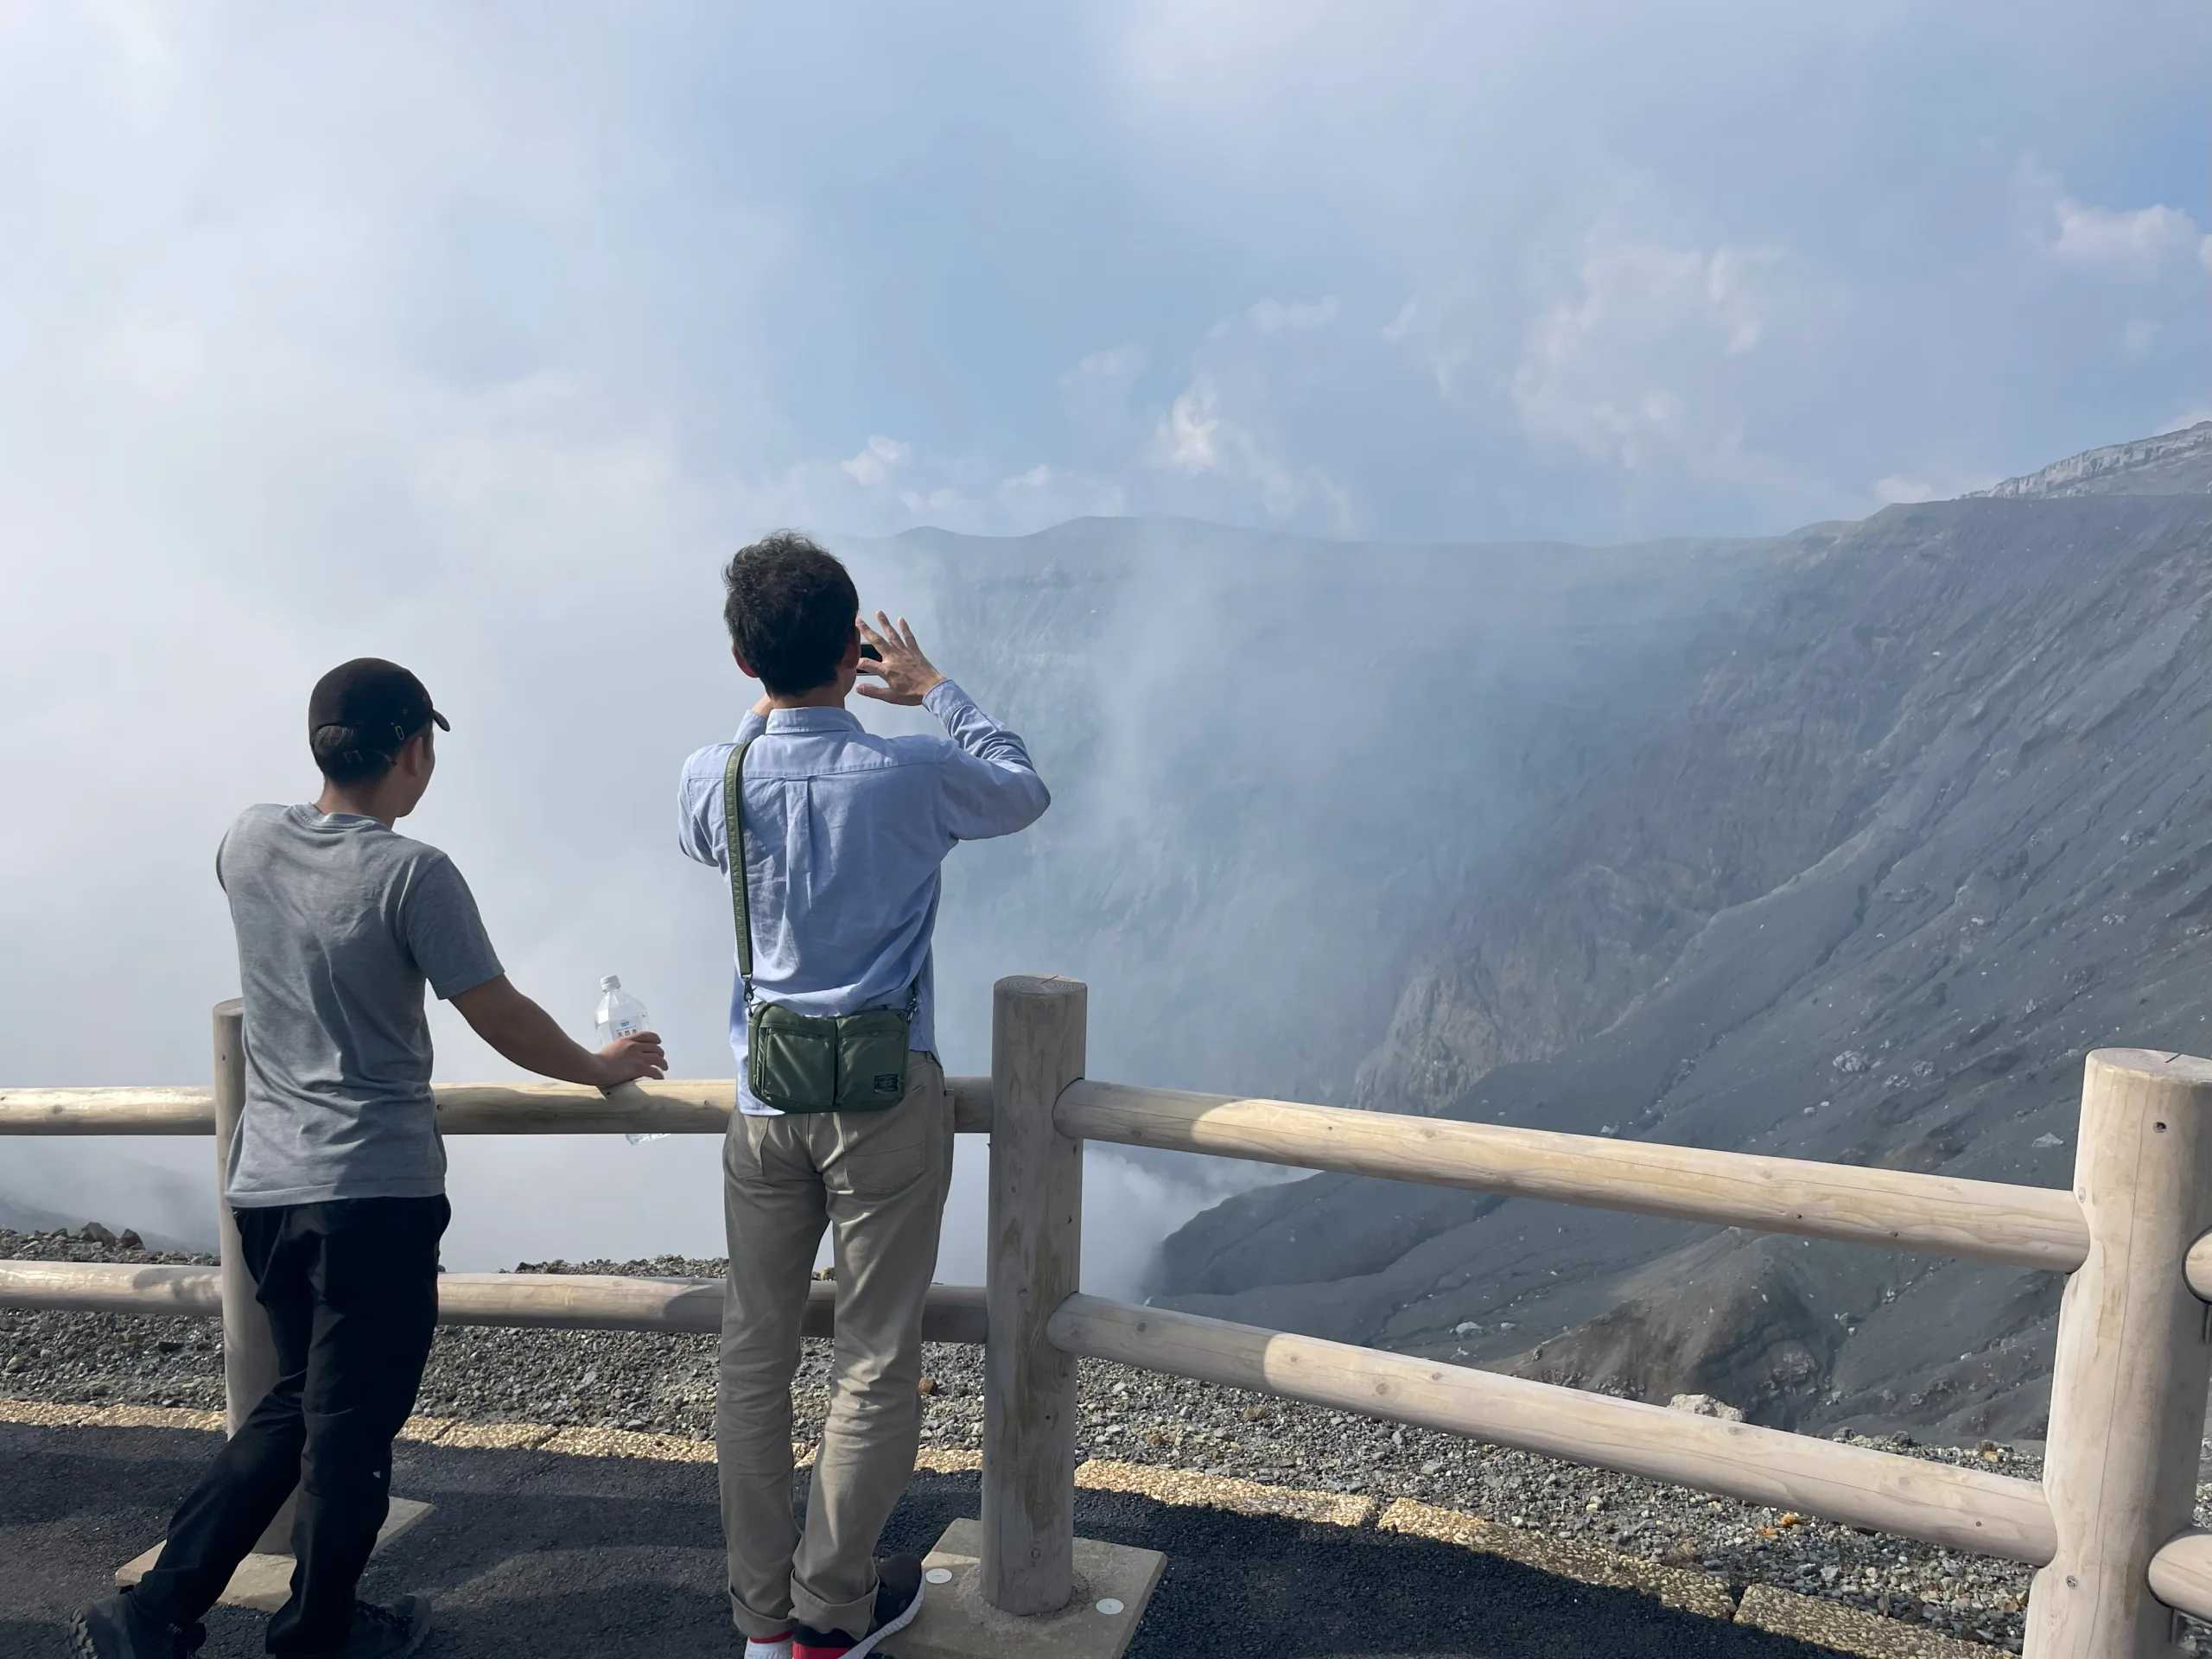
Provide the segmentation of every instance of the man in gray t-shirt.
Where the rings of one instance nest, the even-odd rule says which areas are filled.
[[[309,741],[326,786],[314,805],[250,807],[224,838],[216,863],[237,931],[245,1011],[245,1097],[226,1176],[226,1195],[275,1341],[280,1376],[175,1516],[160,1559],[137,1586],[82,1610],[74,1631],[79,1659],[172,1659],[199,1644],[200,1619],[296,1486],[293,1593],[268,1627],[271,1654],[396,1659],[418,1647],[429,1625],[427,1601],[408,1595],[389,1608],[358,1602],[354,1589],[386,1512],[392,1441],[412,1408],[437,1315],[437,1243],[449,1217],[432,1091],[426,984],[509,1060],[550,1077],[605,1088],[663,1073],[660,1039],[649,1033],[586,1051],[505,977],[466,883],[446,855],[393,829],[421,800],[436,764],[432,728],[447,727],[415,676],[381,659],[360,658],[327,674],[309,700]]]
[[[236,928],[245,1011],[246,1103],[226,1175],[228,1202],[245,1208],[364,1198],[425,1198],[442,1192],[445,1158],[435,1127],[430,1086],[432,1053],[423,996],[425,982],[441,1000],[454,1001],[503,974],[467,883],[447,855],[364,814],[326,813],[315,805],[249,807],[224,839],[216,862]]]

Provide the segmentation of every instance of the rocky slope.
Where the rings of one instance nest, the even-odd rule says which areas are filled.
[[[2088,494],[2201,493],[2212,489],[2212,421],[2158,435],[2084,452],[2022,477],[2007,480],[1986,491],[1972,493],[1968,498],[2031,499]]]
[[[2199,492],[2212,467],[2211,427],[2065,463],[1983,499],[1904,507],[1778,544],[1743,602],[1714,613],[1662,697],[1642,687],[1571,792],[1513,852],[1491,861],[1401,995],[1388,1037],[1361,1069],[1357,1101],[1378,1108],[2060,1185],[2068,1179],[2081,1055],[2108,1043],[2212,1050],[2212,499]],[[1168,1241],[1158,1289],[1173,1306],[1656,1396],[1702,1389],[1779,1424],[1928,1424],[1963,1434],[2037,1432],[2058,1285],[2045,1275],[1321,1176],[1230,1199]]]

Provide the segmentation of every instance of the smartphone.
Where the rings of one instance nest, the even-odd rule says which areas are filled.
[[[864,661],[881,661],[881,654],[879,649],[873,645],[863,642],[860,649],[860,655]]]

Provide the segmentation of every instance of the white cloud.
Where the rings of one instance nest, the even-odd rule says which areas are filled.
[[[2125,212],[2082,204],[2063,195],[2054,206],[2057,230],[2050,250],[2060,257],[2094,266],[2124,266],[2154,269],[2195,256],[2199,264],[2209,264],[2205,252],[2212,244],[2187,214],[2161,204]]]
[[[1154,467],[1192,479],[1209,479],[1254,497],[1268,518],[1286,520],[1312,506],[1332,529],[1350,531],[1356,520],[1350,492],[1321,468],[1297,464],[1281,453],[1251,426],[1224,411],[1223,393],[1214,374],[1203,368],[1157,423],[1151,456]]]
[[[1326,461],[1314,459],[1312,445],[1340,416],[1339,405],[1320,387],[1337,387],[1377,357],[1371,340],[1332,328],[1344,309],[1338,296],[1292,302],[1267,296],[1215,322],[1194,346],[1188,378],[1163,410],[1155,405],[1130,456],[1167,485],[1153,490],[1154,510],[1243,521],[1255,518],[1345,533],[1358,521],[1353,495]]]
[[[2034,234],[2040,246],[2054,259],[2091,271],[2140,279],[2156,277],[2186,268],[2191,263],[2212,271],[2212,240],[2185,212],[2158,203],[2136,209],[2114,209],[2083,202],[2067,191],[2062,176],[2028,162],[2022,166],[2019,187],[2041,215]]]
[[[887,480],[893,473],[906,466],[913,457],[910,443],[879,435],[872,435],[861,452],[840,462],[840,468],[864,487],[873,487]]]
[[[1142,343],[1132,340],[1086,355],[1061,374],[1059,383],[1063,387],[1105,383],[1126,388],[1146,366],[1149,357]]]
[[[1624,233],[1609,216],[1591,229],[1570,294],[1540,309],[1527,329],[1511,383],[1511,397],[1525,430],[1535,437],[1567,441],[1591,455],[1631,472],[1671,465],[1704,467],[1745,463],[1741,410],[1727,393],[1731,363],[1758,352],[1777,321],[1789,312],[1796,298],[1791,261],[1778,247],[1723,245],[1708,252]]]
[[[1193,474],[1219,471],[1224,464],[1217,439],[1222,425],[1217,411],[1217,396],[1210,378],[1203,375],[1178,397],[1160,422],[1155,448],[1155,463],[1182,473]]]

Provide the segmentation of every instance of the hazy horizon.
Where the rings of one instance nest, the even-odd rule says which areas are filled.
[[[1597,563],[1557,584],[1571,612],[1613,594],[1615,614],[1585,614],[1516,640],[1532,570],[1559,546],[1478,543],[1365,550],[1369,560],[1414,561],[1397,584],[1489,556],[1522,608],[1488,628],[1448,606],[1395,622],[1417,661],[1459,636],[1484,640],[1484,671],[1457,691],[1472,711],[1419,713],[1426,696],[1367,654],[1389,639],[1361,631],[1338,590],[1330,621],[1370,678],[1358,696],[1313,668],[1283,677],[1273,689],[1278,708],[1245,713],[1240,760],[1269,790],[1248,823],[1215,825],[1219,845],[1136,849],[1123,840],[1132,817],[1194,808],[1202,817],[1224,798],[1154,746],[1131,768],[1150,716],[1194,709],[1205,741],[1221,729],[1250,639],[1275,637],[1283,620],[1252,607],[1255,583],[1280,589],[1275,610],[1313,614],[1325,603],[1313,573],[1337,563],[1338,543],[1187,522],[1124,519],[1052,526],[1016,539],[961,536],[925,527],[899,538],[834,537],[871,607],[883,595],[912,617],[942,666],[1028,735],[1057,801],[1047,819],[1025,836],[958,849],[948,867],[938,932],[939,1042],[949,1072],[988,1071],[990,982],[1012,972],[1091,973],[1091,1075],[1127,1081],[1349,1103],[1350,1071],[1379,1039],[1420,933],[1421,893],[1400,910],[1403,933],[1363,942],[1379,968],[1370,1007],[1353,1013],[1331,978],[1343,931],[1317,931],[1305,905],[1267,915],[1217,874],[1192,889],[1210,899],[1192,932],[1222,930],[1208,965],[1177,965],[1223,1007],[1245,1015],[1246,1027],[1179,1042],[1146,1027],[1162,1016],[1154,944],[1113,938],[1125,900],[1056,891],[1056,881],[1083,872],[1128,888],[1183,879],[1178,862],[1228,860],[1266,884],[1313,879],[1326,862],[1319,842],[1268,831],[1301,780],[1323,790],[1373,740],[1358,733],[1398,703],[1417,737],[1451,727],[1460,784],[1501,797],[1487,826],[1464,804],[1440,817],[1433,783],[1369,804],[1383,816],[1418,810],[1423,831],[1453,824],[1452,855],[1476,865],[1506,843],[1517,807],[1471,741],[1503,754],[1560,707],[1555,684],[1590,675],[1589,696],[1633,665],[1622,636],[1594,667],[1549,661],[1569,634],[1621,629],[1642,606],[1616,597],[1642,584],[1658,607],[1660,645],[1678,636],[1664,614],[1727,588],[1726,550],[1781,538],[1671,541],[1573,550]],[[652,597],[653,614],[686,639],[682,655],[629,659],[650,681],[632,680],[619,707],[578,683],[568,662],[535,658],[506,665],[528,682],[441,675],[432,689],[456,724],[423,806],[399,827],[452,853],[478,895],[511,976],[580,1039],[588,1038],[598,976],[606,971],[642,996],[669,1040],[672,1077],[728,1076],[727,901],[718,883],[675,849],[676,765],[732,726],[759,690],[729,664],[712,567]],[[520,1261],[720,1255],[719,1139],[689,1135],[632,1147],[616,1136],[454,1136],[447,1141],[456,1213],[444,1253],[454,1270],[498,1270]],[[211,849],[234,813],[213,796],[194,802],[192,818],[206,844],[162,849],[169,922],[168,995],[154,1030],[9,1080],[29,1084],[200,1083],[206,1077],[208,1010],[236,990],[235,958]],[[210,1143],[200,1139],[16,1137],[0,1174],[0,1225],[11,1211],[131,1226],[198,1248],[211,1247]],[[1159,1240],[1206,1204],[1255,1184],[1295,1178],[1297,1171],[1092,1146],[1087,1164],[1086,1278],[1095,1290],[1128,1294],[1141,1286]],[[1028,655],[1020,639],[946,616],[979,602],[919,552],[980,554],[999,571],[1039,573],[1048,588],[1103,543],[1099,569],[1131,563],[1093,638],[1043,641],[1067,661],[1056,673],[1008,685],[1004,665],[967,661],[961,642],[989,641],[1001,658]],[[548,707],[620,767],[620,788],[554,814],[528,797],[556,753],[546,747],[537,716]],[[1268,1047],[1295,1038],[1244,1005],[1238,963],[1260,963],[1302,988],[1288,1014],[1308,1021],[1327,1006],[1341,1027],[1332,1054],[1300,1057]],[[270,785],[250,798],[308,799],[320,784],[291,728],[296,709],[257,705],[250,710],[256,781]],[[981,1282],[984,1145],[962,1137],[939,1276]],[[503,1081],[527,1077],[486,1048],[447,1006],[431,1001],[440,1082]],[[873,730],[937,730],[920,712],[855,698],[852,710]],[[1340,872],[1356,906],[1412,871]],[[594,838],[625,847],[636,867],[611,871],[594,863]],[[1268,747],[1324,734],[1323,765]],[[1343,566],[1382,594],[1388,627],[1392,585],[1377,567]],[[1135,918],[1141,931],[1175,926],[1174,904]],[[1043,914],[1008,919],[1044,891]]]

